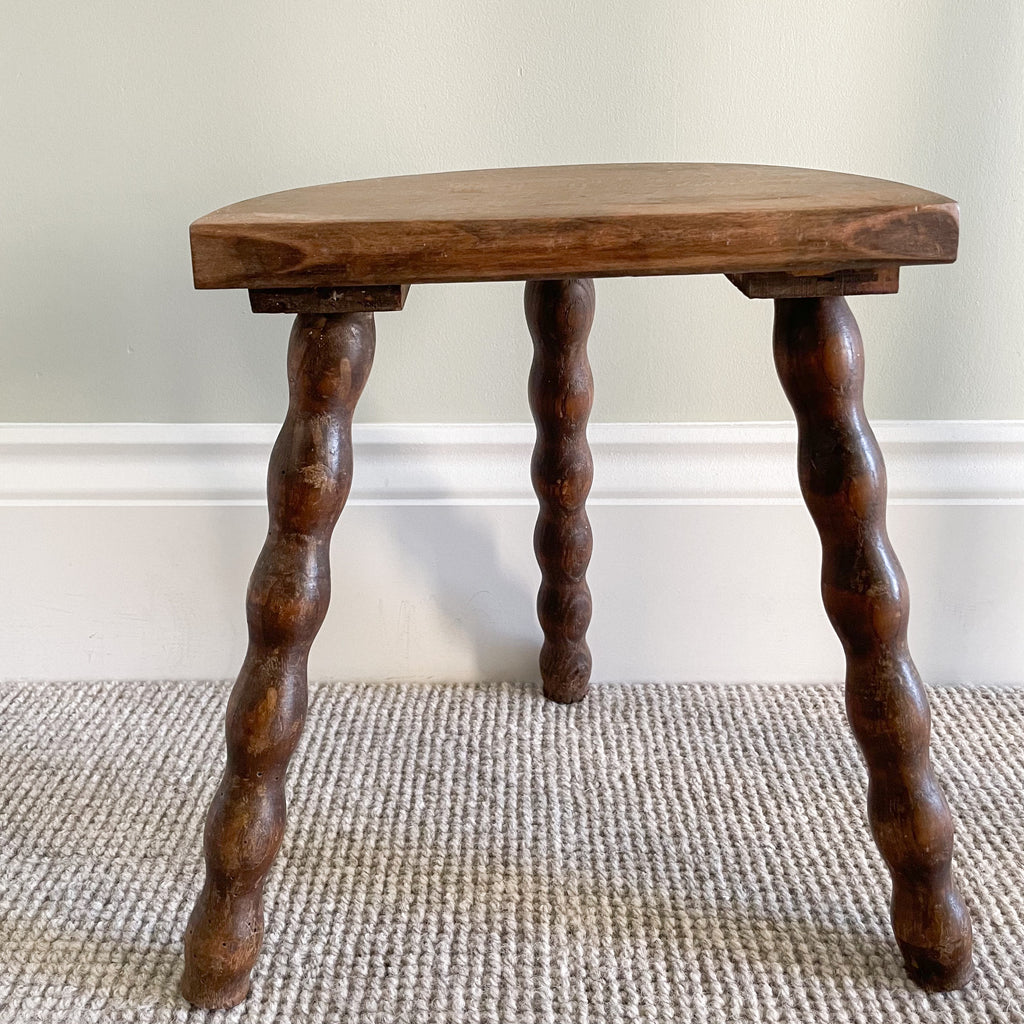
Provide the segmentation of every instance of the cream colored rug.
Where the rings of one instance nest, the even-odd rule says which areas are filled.
[[[221,767],[225,684],[179,683],[0,685],[0,1022],[245,1021],[308,1022],[827,1022],[1024,1021],[1024,691],[934,690],[934,757],[957,821],[957,872],[975,921],[978,973],[966,992],[929,997],[906,982],[887,920],[888,882],[864,821],[865,776],[844,719],[839,687],[599,685],[585,703],[567,708],[547,704],[532,687],[516,685],[321,685],[313,688],[306,734],[290,768],[289,831],[267,887],[267,932],[250,995],[243,1008],[209,1015],[190,1010],[177,993],[183,929],[201,878],[201,822]]]

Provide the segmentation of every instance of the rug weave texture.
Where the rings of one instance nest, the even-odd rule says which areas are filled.
[[[185,923],[202,879],[201,824],[223,763],[224,683],[0,684],[5,716],[0,765],[0,1022],[222,1022],[730,1022],[1024,1022],[1024,814],[1024,690],[933,690],[935,764],[955,814],[957,874],[975,921],[978,974],[965,992],[928,997],[906,981],[887,920],[888,879],[865,824],[865,777],[835,686],[601,685],[580,706],[553,706],[528,684],[314,685],[306,731],[289,771],[289,829],[266,889],[267,935],[245,1005],[211,1015],[190,1009],[177,992]]]

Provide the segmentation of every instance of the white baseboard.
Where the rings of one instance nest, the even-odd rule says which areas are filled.
[[[264,503],[267,455],[279,428],[272,424],[0,424],[0,506],[121,505],[240,505]],[[595,458],[595,483],[588,503],[638,505],[677,504],[799,504],[795,472],[795,424],[755,423],[591,424],[587,433]],[[373,505],[534,505],[528,470],[535,429],[530,424],[357,424],[354,430],[356,470],[350,503]],[[874,428],[882,445],[890,477],[890,501],[951,504],[1024,503],[1024,421],[883,421]]]
[[[0,425],[0,678],[225,678],[237,671],[245,646],[243,588],[267,527],[263,495],[266,460],[277,428],[269,425]],[[589,430],[596,479],[589,506],[596,541],[589,577],[596,607],[590,635],[597,682],[612,679],[792,681],[842,678],[842,653],[819,605],[817,538],[795,484],[795,429],[789,424],[595,424]],[[540,637],[532,609],[539,575],[531,553],[535,503],[528,481],[533,432],[530,425],[394,425],[357,426],[355,485],[333,542],[333,605],[310,660],[312,678],[463,679],[534,678]],[[876,424],[890,477],[890,534],[911,583],[911,646],[924,676],[935,683],[1024,681],[1024,422],[919,421]]]

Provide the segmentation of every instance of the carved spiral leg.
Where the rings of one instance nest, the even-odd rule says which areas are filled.
[[[873,834],[893,878],[891,921],[911,978],[929,989],[952,989],[964,985],[973,971],[970,917],[951,877],[953,830],[948,807],[932,769],[929,754],[930,714],[927,699],[907,646],[908,594],[905,577],[890,544],[885,527],[886,479],[882,457],[862,407],[863,353],[859,330],[844,298],[817,299],[777,299],[774,339],[775,364],[799,426],[799,473],[803,495],[820,535],[823,549],[822,594],[827,613],[844,646],[847,662],[846,692],[847,714],[869,769],[868,811]]]
[[[538,435],[532,461],[532,481],[541,506],[534,536],[534,547],[543,577],[537,600],[538,616],[545,638],[539,660],[545,697],[563,703],[579,701],[587,694],[592,662],[585,636],[591,618],[592,602],[585,575],[592,551],[592,532],[584,505],[592,483],[593,463],[585,432],[593,398],[593,380],[585,348],[594,313],[594,284],[588,279],[527,282],[525,293],[525,312],[534,343],[534,357],[529,380],[529,399]]]
[[[351,418],[372,364],[375,336],[372,314],[298,315],[291,333],[288,357],[290,402],[287,416],[271,456],[268,476],[269,534],[251,577],[247,597],[249,648],[228,704],[226,726],[227,766],[207,818],[205,834],[206,880],[186,930],[182,993],[193,1004],[207,1008],[226,1008],[244,1000],[263,934],[262,885],[281,843],[285,822],[285,770],[303,728],[306,706],[306,668],[309,649],[327,611],[330,593],[329,546],[332,531],[346,500],[352,479]]]

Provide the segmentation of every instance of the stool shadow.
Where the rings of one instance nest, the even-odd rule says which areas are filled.
[[[400,557],[403,577],[416,574],[424,582],[415,588],[417,601],[428,600],[450,629],[472,650],[475,682],[523,682],[525,689],[540,685],[538,655],[543,639],[536,616],[536,592],[524,581],[521,563],[513,567],[503,562],[500,533],[520,533],[523,553],[532,552],[532,531],[537,512],[534,506],[501,504],[465,507],[455,504],[402,505],[397,511],[386,504],[369,506],[360,502],[360,450],[357,436],[354,446],[354,490],[335,530],[330,555],[334,583],[330,613],[322,633],[345,632],[344,620],[339,622],[346,600],[366,600],[362,594],[350,590],[344,581],[349,543],[346,526],[355,516],[372,517],[371,532],[389,542]],[[254,533],[249,554],[228,558],[207,569],[216,573],[236,596],[230,602],[237,612],[224,632],[238,652],[225,674],[233,677],[245,649],[244,604],[247,582],[263,543],[267,511],[263,506],[261,529]],[[221,520],[222,552],[239,551],[234,519],[224,515]],[[417,490],[443,498],[444,481],[417,476]],[[423,679],[430,673],[411,663],[397,678]],[[320,677],[349,678],[344,663],[325,673],[321,662]],[[361,637],[359,643],[373,644],[373,637]],[[266,459],[270,457],[273,441],[267,444]],[[323,646],[323,635],[313,649]]]
[[[10,913],[0,923],[0,985],[28,993],[34,990],[61,991],[62,1020],[74,1020],[74,1010],[94,1013],[102,1006],[104,1018],[112,1023],[145,1019],[156,1024],[186,1019],[207,1020],[205,1012],[192,1009],[178,991],[182,961],[180,941],[123,939],[114,934],[103,934],[101,927],[62,927],[52,922],[38,927],[30,920],[19,920]],[[15,950],[30,954],[34,966],[30,977],[16,969]],[[0,1021],[15,1020],[6,1016],[0,1008]],[[177,932],[185,930],[183,921]]]
[[[681,935],[687,936],[682,961],[690,961],[694,997],[721,986],[720,968],[740,982],[747,973],[769,978],[774,995],[783,1002],[785,988],[826,981],[858,1000],[858,994],[885,992],[911,1004],[926,999],[925,994],[906,985],[895,944],[878,935],[805,919],[767,919],[738,907],[712,908],[681,899],[670,914],[654,903],[631,907],[625,934],[581,935],[571,926],[568,947],[585,943],[622,959],[625,973],[637,952],[636,941],[642,935],[649,947]],[[113,930],[105,934],[101,923],[63,928],[55,923],[37,924],[9,913],[0,924],[0,951],[32,951],[33,977],[14,972],[17,958],[8,954],[0,959],[0,984],[12,982],[23,989],[61,990],[64,1010],[101,1008],[110,1024],[144,1018],[153,1022],[193,1020],[262,1019],[262,996],[274,998],[280,995],[271,984],[265,989],[259,976],[247,1003],[230,1012],[210,1014],[190,1008],[178,990],[181,962],[180,943],[170,938],[122,939]],[[283,977],[305,977],[296,1004],[329,1002],[353,964],[334,958],[319,966],[309,963],[302,936],[292,932],[288,944],[268,930],[258,971]],[[584,896],[572,917],[593,919],[593,897]],[[463,964],[466,984],[481,966],[472,956]],[[970,1001],[968,994],[952,994],[948,999]],[[172,931],[177,935],[184,929],[184,917]],[[601,977],[604,984],[614,984],[614,978]]]
[[[538,655],[542,638],[535,611],[536,597],[503,562],[495,530],[518,529],[522,518],[523,542],[529,548],[535,511],[524,506],[500,507],[499,518],[472,513],[457,505],[427,505],[419,507],[404,507],[400,516],[381,515],[380,522],[405,562],[413,562],[428,585],[431,598],[445,618],[472,647],[476,682],[522,682],[532,687],[539,679]],[[514,522],[510,527],[506,519],[510,514]]]

